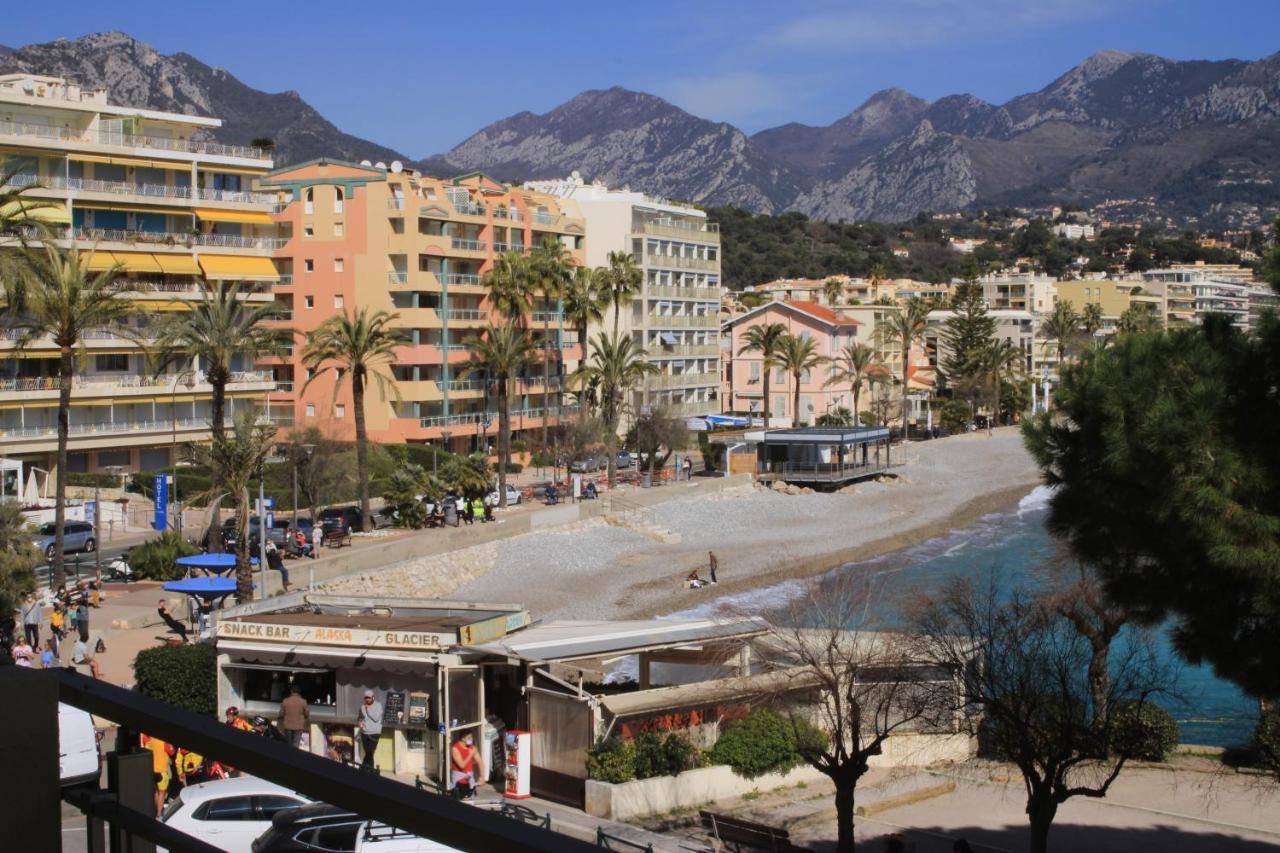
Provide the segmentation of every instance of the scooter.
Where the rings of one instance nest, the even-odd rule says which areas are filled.
[[[134,573],[127,561],[130,552],[126,551],[125,553],[117,557],[104,567],[104,575],[106,580],[127,582],[133,580]]]

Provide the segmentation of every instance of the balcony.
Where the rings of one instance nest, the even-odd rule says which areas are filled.
[[[540,211],[532,213],[532,220],[534,224],[549,225],[555,224],[561,217],[558,215]]]
[[[75,228],[69,236],[65,229],[56,235],[60,240],[72,235],[77,240],[105,242],[137,243],[175,247],[184,246],[201,246],[274,250],[283,247],[287,241],[283,238],[265,237],[248,237],[237,235],[197,234],[170,232],[153,232],[119,229]]]
[[[455,393],[478,391],[484,391],[486,383],[482,380],[472,379],[466,380],[456,380],[446,383],[448,391]]]
[[[471,203],[454,204],[454,210],[458,215],[467,216],[483,217],[486,216],[486,208],[482,205]]]
[[[564,316],[563,312],[547,311],[536,311],[532,313],[532,322],[543,323],[558,323],[563,322]]]
[[[294,381],[278,381],[274,383],[274,391],[280,393],[293,393],[295,385]]]
[[[720,381],[719,375],[715,373],[685,373],[683,374],[663,374],[649,377],[653,388],[669,388],[719,385]]]
[[[493,215],[495,219],[505,219],[511,221],[523,221],[524,217],[518,209],[512,208],[504,208],[501,207],[493,209]]]
[[[482,276],[477,274],[453,273],[441,275],[437,273],[437,278],[445,285],[476,286],[483,286],[483,281]]]
[[[392,271],[388,273],[388,283],[394,285],[403,285],[408,283],[408,271]]]
[[[176,431],[206,431],[211,427],[208,418],[179,418],[142,421],[125,421],[110,423],[78,424],[69,424],[68,435],[72,438],[91,436],[115,435],[152,432],[166,434]],[[0,437],[11,439],[24,439],[57,438],[57,424],[30,427],[0,428]],[[229,418],[226,422],[226,428],[231,428],[235,425]]]
[[[480,309],[449,309],[438,312],[447,320],[476,322],[477,321],[485,321],[488,317],[488,312]]]
[[[180,201],[205,201],[276,206],[277,198],[274,194],[254,192],[221,190],[217,189],[158,184],[143,184],[50,176],[41,177],[27,174],[19,174],[12,177],[7,185],[16,188],[27,187],[57,191],[95,193],[151,199],[160,199]]]
[[[445,416],[423,416],[418,419],[420,427],[425,429],[476,424],[490,420],[490,428],[496,429],[499,414],[496,410],[487,412],[474,412]],[[542,418],[549,411],[542,408],[531,408],[529,409],[513,409],[510,414],[513,427],[519,428],[521,419]],[[579,409],[578,405],[566,405],[559,407],[551,407],[549,414],[554,415],[558,414],[562,417],[575,416]]]
[[[452,249],[461,251],[478,252],[485,252],[487,248],[487,244],[482,241],[468,239],[452,238],[450,244]]]
[[[670,219],[662,219],[637,223],[634,232],[677,239],[701,242],[720,243],[719,225],[715,223],[696,223]]]
[[[719,318],[715,315],[664,315],[648,314],[648,326],[658,328],[719,328]]]
[[[387,207],[389,210],[404,211],[406,200],[402,197],[392,197],[387,199]]]
[[[214,142],[155,137],[100,130],[86,130],[82,131],[9,121],[0,121],[0,136],[9,136],[51,142],[109,146],[239,158],[264,161],[264,168],[270,168],[271,155],[267,150],[249,146],[230,145]]]
[[[694,357],[701,356],[717,356],[720,348],[714,344],[706,345],[689,345],[655,346],[647,348],[648,358]]]
[[[714,260],[647,253],[642,258],[635,256],[637,263],[642,263],[654,267],[709,271],[717,271],[721,268],[719,260]]]
[[[684,286],[655,284],[646,285],[651,297],[666,299],[673,299],[677,298],[690,299],[719,300],[720,296],[719,288],[713,287]]]

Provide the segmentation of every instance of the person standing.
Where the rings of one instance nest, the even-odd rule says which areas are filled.
[[[155,785],[155,804],[157,817],[162,816],[172,776],[170,769],[170,757],[172,753],[172,748],[162,740],[143,734],[141,747],[152,754],[153,766],[153,774]]]
[[[317,524],[313,526],[311,535],[312,543],[312,553],[311,555],[313,559],[318,558],[320,554],[323,541],[323,529],[322,525]]]
[[[58,665],[56,645],[53,639],[51,638],[46,640],[45,649],[41,652],[41,666],[45,669],[53,668]]]
[[[25,638],[28,644],[34,648],[39,646],[39,627],[41,616],[41,608],[33,593],[28,592],[21,605],[21,619]]]
[[[11,653],[14,663],[19,666],[29,668],[33,667],[33,660],[35,656],[35,652],[33,648],[27,640],[25,636],[19,636],[12,648]]]
[[[686,481],[691,481],[693,465],[691,457],[686,455],[683,461],[684,472]]]
[[[381,736],[384,710],[382,704],[376,701],[375,695],[372,690],[366,690],[358,716],[361,744],[363,752],[360,768],[367,769],[374,769],[374,759],[377,747]]]
[[[82,595],[76,607],[76,625],[81,642],[87,643],[89,639],[89,606],[86,599]]]
[[[295,684],[290,687],[290,694],[281,702],[280,711],[280,725],[289,743],[295,748],[301,748],[303,734],[309,729],[309,710],[308,703],[300,694],[300,688]]]
[[[476,795],[476,787],[481,776],[480,758],[474,742],[474,734],[468,731],[455,741],[451,749],[451,772],[450,781],[452,787],[462,799],[473,799]]]

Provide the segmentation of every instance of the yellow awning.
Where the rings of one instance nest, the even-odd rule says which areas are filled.
[[[23,199],[11,202],[0,208],[0,218],[7,219],[23,219],[48,223],[68,225],[72,222],[71,215],[63,204],[56,202],[41,202],[34,199]]]
[[[248,256],[203,254],[199,257],[199,262],[207,277],[217,279],[276,281],[280,278],[270,258]]]
[[[196,208],[195,212],[198,218],[204,221],[214,222],[241,223],[269,225],[274,223],[269,215],[261,212],[209,209]]]
[[[49,399],[45,400],[28,400],[17,403],[9,404],[11,408],[50,408],[59,406],[57,399]]]
[[[160,274],[163,270],[152,254],[140,252],[111,252],[115,260],[126,272],[142,272]]]
[[[162,271],[167,274],[178,275],[199,275],[201,271],[193,256],[182,254],[171,254],[156,253],[154,256]]]
[[[74,399],[71,401],[73,406],[97,406],[102,407],[114,405],[112,399],[100,400],[90,400]]]
[[[114,201],[77,200],[74,204],[78,207],[142,213],[151,213],[167,215],[189,215],[191,211],[178,205],[168,206],[121,203]]]
[[[137,168],[162,168],[176,170],[189,171],[190,163],[182,163],[159,161],[141,158],[117,157],[112,157],[74,152],[67,153],[69,159],[78,161],[114,165],[131,166]]]
[[[251,168],[235,167],[202,163],[199,168],[201,172],[212,173],[237,174],[257,176],[261,177],[266,175],[268,169],[262,168]]]
[[[193,402],[197,399],[196,395],[176,395],[171,398],[169,397],[159,397],[155,398],[156,402],[188,403]]]
[[[85,259],[86,269],[91,272],[105,271],[115,266],[117,262],[113,253],[104,251],[93,251],[92,253],[88,252],[82,252],[81,257]]]

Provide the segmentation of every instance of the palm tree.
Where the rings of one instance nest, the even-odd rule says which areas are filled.
[[[883,333],[887,339],[896,343],[901,347],[902,359],[902,427],[904,442],[907,436],[908,408],[908,385],[910,358],[910,351],[913,345],[922,340],[928,325],[929,304],[916,297],[909,300],[896,312],[889,314],[885,321]]]
[[[1098,303],[1087,303],[1081,315],[1080,325],[1085,334],[1093,341],[1095,337],[1101,329],[1103,325],[1103,311],[1102,306]]]
[[[569,250],[558,239],[548,236],[532,252],[532,266],[537,284],[545,301],[555,300],[558,312],[563,310],[564,298],[574,277],[576,264]],[[548,422],[552,395],[550,383],[551,338],[552,321],[548,316],[543,322],[543,376],[544,382],[542,432],[541,441],[544,450],[547,446]]]
[[[844,292],[844,287],[842,282],[838,279],[833,277],[825,280],[822,289],[823,296],[829,306],[837,306]]]
[[[781,342],[787,335],[786,325],[778,322],[755,325],[748,329],[744,337],[745,342],[738,352],[739,357],[748,352],[759,352],[762,358],[763,390],[763,415],[765,429],[769,427],[770,411],[770,372],[778,366],[777,355]]]
[[[834,361],[834,368],[831,375],[825,384],[828,386],[846,382],[850,384],[853,400],[853,419],[856,424],[858,417],[860,396],[862,387],[871,381],[871,376],[879,365],[879,355],[873,347],[859,342],[851,342],[842,349]]]
[[[236,416],[229,434],[225,431],[210,444],[192,446],[188,452],[192,461],[207,467],[216,474],[210,487],[201,497],[214,506],[224,497],[233,495],[237,510],[236,564],[236,603],[247,603],[253,599],[252,569],[249,552],[250,487],[252,480],[262,476],[262,468],[275,443],[276,430],[272,425],[258,422],[253,413],[245,411]],[[265,587],[260,593],[266,597]]]
[[[527,329],[528,316],[532,311],[538,288],[538,282],[531,258],[516,252],[505,252],[496,258],[492,267],[484,276],[484,283],[489,287],[491,304],[512,323],[519,325],[521,329]]]
[[[1043,321],[1040,328],[1041,333],[1048,339],[1055,340],[1059,370],[1064,362],[1069,341],[1078,333],[1081,320],[1080,316],[1074,309],[1070,300],[1056,301],[1052,311]]]
[[[608,483],[611,488],[616,479],[618,427],[625,405],[626,395],[647,376],[659,372],[657,366],[647,361],[645,349],[636,347],[630,335],[607,335],[601,331],[592,342],[590,359],[579,369],[577,379],[584,385],[597,384],[600,410],[604,429],[608,458],[607,469]]]
[[[268,327],[265,322],[281,317],[284,309],[275,302],[251,305],[243,299],[241,282],[220,288],[202,280],[200,299],[187,311],[165,314],[152,328],[155,340],[149,349],[152,373],[158,376],[170,367],[199,363],[212,390],[211,409],[211,432],[215,441],[223,435],[225,424],[226,387],[232,376],[231,366],[237,357],[247,364],[255,363],[261,356],[281,354],[293,340],[294,332],[286,327]],[[212,525],[205,533],[205,540],[211,549],[221,550],[221,539]],[[216,489],[218,483],[215,469],[211,486]]]
[[[793,381],[793,427],[800,427],[800,394],[802,377],[809,371],[829,361],[827,357],[818,354],[817,345],[812,337],[788,335],[781,340],[778,355],[778,364],[791,374]]]
[[[607,271],[602,267],[593,269],[585,267],[576,267],[565,291],[564,298],[564,308],[565,320],[575,328],[579,344],[585,351],[588,344],[588,330],[591,323],[601,321],[608,303],[608,290]],[[588,408],[583,404],[580,408],[580,418],[585,419]]]
[[[634,255],[623,251],[611,251],[608,256],[608,267],[609,299],[613,307],[613,335],[618,335],[619,315],[621,306],[629,303],[639,291],[643,283],[643,273],[637,265]]]
[[[363,528],[372,529],[368,489],[367,433],[365,420],[364,395],[371,379],[377,384],[381,398],[385,401],[388,388],[399,401],[399,392],[388,370],[395,360],[396,348],[404,343],[403,333],[393,325],[400,316],[381,310],[370,315],[368,307],[360,307],[353,316],[345,312],[331,317],[308,335],[301,357],[303,365],[313,372],[303,390],[322,373],[326,363],[338,373],[333,392],[335,397],[347,376],[351,377],[356,440],[357,468]]]
[[[59,352],[59,399],[58,403],[55,532],[52,585],[56,588],[64,582],[64,565],[65,494],[67,476],[69,419],[76,349],[82,345],[87,330],[121,325],[123,318],[132,311],[129,300],[120,299],[119,279],[121,270],[117,265],[95,274],[88,271],[92,255],[82,256],[77,249],[61,250],[52,243],[46,243],[41,251],[32,251],[24,263],[15,270],[18,274],[7,282],[5,291],[7,322],[20,332],[14,348],[19,352],[38,337],[48,336]]]
[[[498,415],[498,494],[500,507],[506,508],[506,475],[510,460],[511,431],[510,418],[510,383],[517,373],[529,363],[532,357],[532,343],[511,324],[496,324],[491,322],[481,335],[469,338],[467,343],[471,353],[471,361],[461,368],[458,375],[465,376],[482,370],[496,384]]]
[[[976,356],[978,373],[989,381],[992,398],[992,417],[988,419],[988,434],[991,434],[992,422],[1000,416],[1000,401],[1002,385],[1007,381],[1011,383],[1018,381],[1024,371],[1025,353],[1008,339],[995,339]]]

